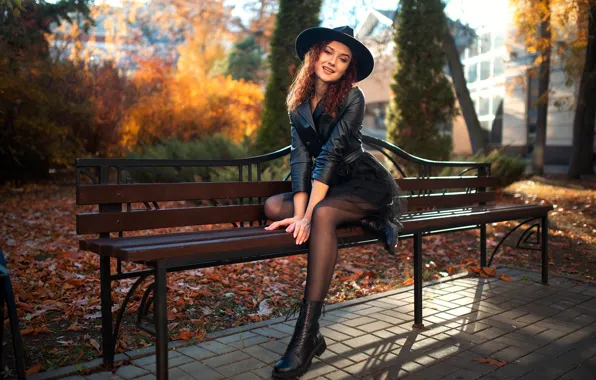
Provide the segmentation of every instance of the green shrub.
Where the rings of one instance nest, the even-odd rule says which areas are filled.
[[[234,143],[223,135],[215,135],[203,139],[190,142],[184,142],[175,139],[164,142],[158,145],[142,147],[138,150],[129,153],[126,158],[161,159],[193,160],[234,159],[248,157],[248,150],[246,146]],[[238,181],[238,167],[165,167],[163,168],[142,168],[142,170],[128,170],[130,176],[134,182],[207,182]]]
[[[501,150],[494,149],[487,155],[481,152],[471,156],[460,156],[453,158],[459,161],[482,162],[491,162],[491,176],[499,179],[499,187],[505,187],[523,178],[525,170],[526,163],[521,157],[505,153]],[[459,168],[445,168],[440,174],[441,176],[456,175],[463,169]]]

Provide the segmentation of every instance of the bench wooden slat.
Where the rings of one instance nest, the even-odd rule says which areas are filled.
[[[168,183],[146,184],[116,184],[82,185],[77,186],[76,200],[77,204],[82,205],[135,202],[195,200],[264,197],[291,191],[291,183],[287,181],[260,181],[258,182],[231,182],[209,183]],[[444,177],[419,179],[414,178],[396,179],[397,184],[405,191],[425,189],[455,189],[485,187],[497,187],[498,179],[491,177]]]
[[[493,188],[498,186],[498,178],[492,177],[443,177],[439,178],[424,178],[420,179],[416,178],[405,178],[396,180],[401,189],[405,191],[427,189],[459,189],[468,188],[491,187]]]
[[[431,194],[418,196],[411,196],[407,197],[407,206],[408,210],[415,210],[421,208],[446,208],[477,204],[481,202],[490,202],[496,200],[496,192],[486,191],[488,192],[469,193],[471,194],[461,193]]]
[[[151,210],[137,210],[126,212],[84,213],[77,215],[77,234],[129,231],[210,224],[227,223],[245,221],[256,221],[265,219],[264,208],[262,204],[243,205],[169,209]]]
[[[165,257],[172,258],[190,255],[200,255],[195,262],[230,259],[236,258],[237,254],[249,255],[255,255],[259,252],[277,252],[281,250],[292,252],[299,248],[304,249],[307,245],[297,247],[292,236],[281,229],[274,231],[261,230],[259,234],[238,235],[237,229],[229,229],[218,236],[211,235],[211,239],[194,240],[190,239],[177,241],[172,239],[164,243],[159,236],[150,236],[145,238],[144,244],[117,247],[112,246],[109,255],[126,260],[139,261],[152,260]],[[466,209],[441,210],[434,213],[413,213],[404,216],[402,234],[431,231],[447,227],[456,227],[474,224],[488,223],[532,217],[545,216],[553,207],[549,205],[501,205],[478,206]],[[338,229],[338,239],[345,239],[370,236],[365,234],[364,230],[359,227],[347,227]],[[102,253],[95,250],[102,245],[100,240],[104,240],[106,244],[114,244],[110,239],[95,239],[94,252]],[[132,237],[113,240],[134,239]]]
[[[291,191],[291,183],[286,181],[261,181],[259,182],[230,182],[208,183],[168,183],[146,184],[116,184],[82,185],[78,186],[76,197],[78,205],[85,205],[108,203],[120,203],[135,202],[195,200],[260,197],[265,197],[285,192]]]
[[[77,233],[81,234],[141,230],[162,228],[237,222],[242,221],[254,221],[266,219],[262,203],[254,205],[241,205],[202,207],[195,207],[153,210],[135,210],[128,212],[83,213],[77,215]],[[463,206],[493,201],[497,198],[495,192],[481,192],[472,194],[460,193],[434,194],[408,197],[408,210],[414,210],[424,208],[443,208]]]
[[[80,240],[79,245],[79,249],[96,252],[105,255],[111,255],[115,250],[125,248],[147,245],[152,245],[178,243],[216,239],[231,237],[240,237],[245,236],[269,234],[271,231],[264,230],[263,226],[227,229],[207,230],[191,232],[135,236],[129,236],[122,238],[111,238]],[[286,231],[281,229],[275,231],[281,233]]]

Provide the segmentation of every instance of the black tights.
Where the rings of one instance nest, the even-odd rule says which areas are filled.
[[[328,196],[316,205],[312,215],[310,236],[308,242],[309,246],[307,272],[307,279],[304,297],[310,301],[324,301],[332,278],[338,255],[338,249],[336,229],[340,224],[355,222],[366,216],[376,213],[377,207],[354,196],[347,195],[333,196]],[[268,198],[265,204],[265,213],[268,219],[274,221],[294,217],[293,193],[283,193]]]

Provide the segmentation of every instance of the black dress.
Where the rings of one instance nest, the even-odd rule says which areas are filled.
[[[371,153],[365,150],[363,154],[350,164],[342,163],[336,172],[334,184],[329,187],[326,197],[349,197],[354,207],[366,210],[367,219],[380,218],[391,222],[401,227],[400,216],[406,209],[406,202],[400,197],[401,191],[390,173],[378,159]],[[333,120],[333,116],[326,112],[323,102],[319,101],[312,116],[316,127],[319,132],[319,124]],[[374,209],[371,210],[370,204],[374,205]]]

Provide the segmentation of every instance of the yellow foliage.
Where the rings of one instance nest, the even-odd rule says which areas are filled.
[[[587,45],[588,13],[587,9],[590,4],[596,4],[596,0],[509,0],[514,10],[513,20],[517,28],[517,35],[525,45],[528,52],[538,54],[534,65],[539,65],[542,60],[542,55],[550,49],[558,56],[568,77],[575,78],[581,71],[583,65],[585,49]],[[551,34],[550,38],[544,38],[539,34],[541,21],[547,20],[550,15],[549,29]]]
[[[150,93],[142,92],[141,97],[130,110],[123,126],[122,143],[127,148],[147,144],[152,144],[161,140],[175,137],[183,141],[188,141],[218,133],[222,133],[235,142],[240,142],[246,137],[251,137],[259,125],[263,96],[261,89],[255,83],[234,80],[229,76],[219,76],[211,77],[197,71],[181,70],[160,78],[156,78],[158,85],[150,85],[151,73],[162,72],[158,70],[147,69],[139,71],[137,88],[154,88]]]

